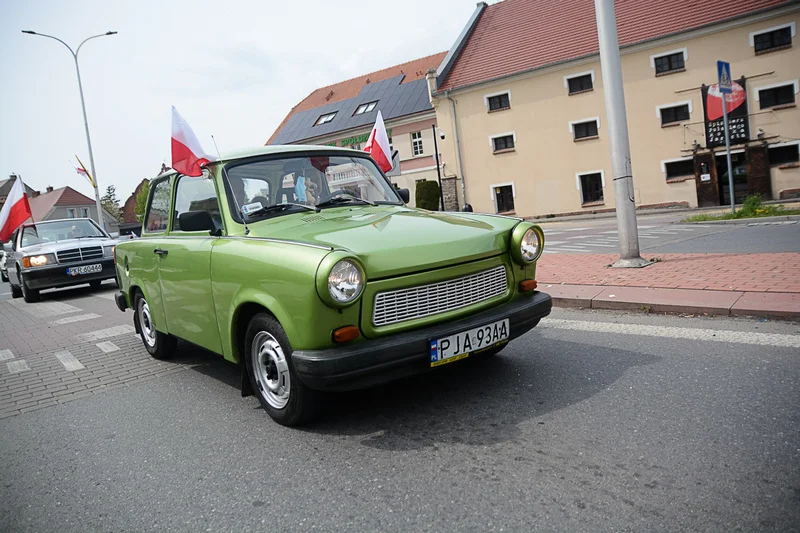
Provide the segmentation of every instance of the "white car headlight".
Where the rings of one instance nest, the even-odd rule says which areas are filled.
[[[331,270],[328,279],[328,290],[333,300],[339,303],[345,304],[353,301],[360,296],[364,286],[363,277],[359,268],[350,260],[345,259],[336,263]]]
[[[49,263],[55,263],[55,257],[51,254],[40,255],[32,256],[29,258],[31,267],[43,266]]]
[[[525,232],[520,243],[520,252],[523,259],[528,262],[532,262],[538,258],[541,252],[541,243],[538,232],[536,232],[532,227]]]

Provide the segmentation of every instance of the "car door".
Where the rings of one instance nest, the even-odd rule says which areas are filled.
[[[212,178],[179,176],[175,186],[175,194],[170,229],[158,256],[159,275],[168,329],[171,334],[218,353],[222,351],[211,289],[211,251],[213,244],[218,237],[210,235],[208,231],[185,231],[181,229],[179,219],[181,213],[200,210],[209,211],[213,220],[221,222],[215,185]]]
[[[21,262],[21,256],[18,251],[19,247],[18,239],[21,233],[21,229],[17,229],[12,235],[10,242],[11,244],[11,251],[7,252],[6,263],[6,269],[9,280],[18,280],[18,271],[17,266],[18,262]]]

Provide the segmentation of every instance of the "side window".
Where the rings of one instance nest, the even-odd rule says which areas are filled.
[[[170,197],[170,180],[167,178],[157,182],[152,188],[144,231],[150,233],[158,233],[166,231],[169,219]]]
[[[191,177],[181,176],[177,184],[175,204],[175,218],[173,224],[173,231],[181,231],[179,223],[179,214],[190,211],[206,211],[210,213],[218,229],[222,229],[222,224],[216,191],[212,179],[203,177]]]

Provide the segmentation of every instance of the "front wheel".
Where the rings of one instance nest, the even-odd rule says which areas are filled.
[[[148,303],[141,293],[137,293],[134,304],[136,313],[135,318],[137,322],[141,338],[146,349],[154,359],[167,359],[173,355],[177,342],[176,338],[158,331],[155,326]]]
[[[34,303],[40,301],[40,294],[39,290],[31,289],[27,287],[24,278],[20,274],[20,286],[23,299],[27,303]]]
[[[9,279],[6,273],[4,272],[0,272],[0,279],[4,282],[9,282]]]
[[[22,291],[20,287],[14,285],[9,278],[9,284],[11,288],[11,294],[12,298],[16,299],[22,297]]]
[[[91,288],[93,289],[97,289],[101,288],[102,284],[102,280],[93,280],[89,282]]]
[[[279,322],[273,316],[263,313],[253,317],[248,326],[245,338],[244,357],[246,368],[254,391],[263,407],[274,421],[285,426],[293,426],[301,424],[313,418],[319,407],[318,393],[304,385],[297,376],[291,358],[292,350],[287,337]]]

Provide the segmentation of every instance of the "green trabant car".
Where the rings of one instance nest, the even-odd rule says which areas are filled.
[[[353,390],[426,371],[473,355],[498,353],[508,342],[530,330],[551,311],[551,296],[536,290],[535,269],[544,244],[540,227],[516,218],[462,212],[440,213],[406,207],[409,190],[394,188],[367,153],[353,150],[307,146],[276,146],[234,155],[208,165],[200,178],[168,172],[152,180],[141,238],[119,243],[114,252],[120,291],[115,297],[118,308],[134,310],[134,325],[149,353],[157,359],[170,357],[178,337],[242,365],[242,395],[255,394],[269,415],[280,424],[295,425],[310,419],[321,401],[319,391]]]

